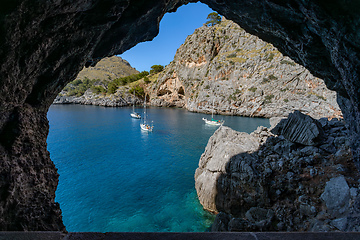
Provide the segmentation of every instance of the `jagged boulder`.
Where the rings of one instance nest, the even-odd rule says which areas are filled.
[[[281,120],[279,124],[270,131],[277,135],[282,135],[291,142],[298,143],[305,145],[313,145],[317,144],[320,140],[323,134],[323,130],[320,123],[316,120],[307,115],[303,114],[299,111],[295,111],[294,113],[289,114],[288,118]]]

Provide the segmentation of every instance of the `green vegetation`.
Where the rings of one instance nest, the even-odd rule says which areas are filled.
[[[270,76],[269,74],[269,79],[272,80],[277,80],[278,78],[272,74]]]
[[[252,87],[248,89],[249,91],[254,92],[258,89],[256,87]]]
[[[296,63],[286,60],[281,60],[280,64],[281,62],[281,64],[285,64],[293,66],[297,65],[296,64]]]
[[[136,81],[149,75],[149,72],[145,71],[144,71],[137,74],[135,74],[125,77],[119,78],[114,80],[108,84],[108,93],[110,94],[114,94],[118,88],[119,86],[123,86],[132,82]]]
[[[144,78],[144,82],[147,84],[151,82],[151,81],[146,75]]]
[[[262,82],[260,83],[263,84],[270,82],[270,79],[268,78],[263,78]]]
[[[228,55],[227,58],[233,58],[237,57],[236,53],[232,53]]]
[[[93,93],[97,94],[101,94],[105,95],[107,91],[104,87],[100,86],[92,86],[91,89],[93,92]]]
[[[135,96],[142,97],[142,98],[145,97],[145,93],[143,87],[142,87],[138,85],[135,86],[128,90],[130,91],[127,91],[131,94],[133,94],[135,90],[135,95]]]
[[[274,98],[274,96],[272,93],[271,95],[267,95],[266,94],[264,103],[266,104],[267,103],[271,103],[272,101],[270,100]]]
[[[326,101],[328,100],[324,97],[313,92],[310,92],[308,96],[313,95],[322,100]]]
[[[64,89],[65,92],[67,92],[67,96],[76,96],[78,97],[84,94],[86,90],[90,89],[96,94],[114,94],[117,90],[119,86],[123,86],[130,83],[138,80],[144,78],[145,83],[149,83],[151,81],[147,77],[150,73],[146,71],[137,74],[133,74],[129,76],[118,78],[111,81],[107,80],[92,79],[92,80],[86,77],[83,80],[77,79],[67,85]]]
[[[283,99],[283,101],[287,103],[289,100],[287,99]]]
[[[78,97],[83,95],[87,89],[89,89],[96,81],[100,81],[98,80],[91,80],[86,77],[82,80],[78,79],[71,82],[64,88],[64,91],[66,91],[68,96],[76,96]]]
[[[217,14],[219,13],[213,12],[211,13],[207,16],[208,21],[204,24],[207,26],[215,26],[217,24],[221,23],[221,17]]]
[[[233,100],[234,101],[238,101],[238,99],[237,95],[238,95],[242,92],[238,89],[237,89],[232,93],[234,94],[231,94],[228,98],[229,101]]]
[[[268,62],[272,61],[275,55],[274,53],[270,53],[267,57],[266,61]]]
[[[151,67],[150,74],[155,74],[159,72],[163,71],[164,67],[165,66],[159,65],[154,65],[152,66]]]
[[[277,80],[278,78],[272,74],[270,75],[266,78],[263,78],[263,81],[260,83],[263,84],[270,82],[272,80]]]

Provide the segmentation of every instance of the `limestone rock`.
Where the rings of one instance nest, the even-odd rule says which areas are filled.
[[[336,102],[335,92],[327,90],[322,80],[315,77],[303,67],[297,64],[281,54],[275,47],[246,32],[232,21],[223,19],[221,24],[211,27],[202,26],[186,39],[177,51],[173,61],[169,64],[159,76],[157,81],[147,89],[152,99],[151,104],[158,106],[172,106],[183,107],[191,111],[197,112],[210,113],[212,109],[212,103],[215,102],[215,110],[217,114],[263,117],[285,117],[296,109],[316,118],[325,117],[342,117]]]
[[[321,198],[325,203],[328,209],[335,218],[346,216],[349,210],[350,190],[348,185],[343,175],[338,177],[330,179],[326,184],[325,190],[323,194],[322,193]]]
[[[65,1],[44,1],[20,0],[3,2],[0,14],[0,109],[1,203],[0,230],[63,230],[60,207],[55,203],[55,192],[58,179],[55,166],[51,162],[46,146],[48,123],[46,119],[47,110],[57,95],[66,84],[74,79],[84,66],[93,66],[102,58],[122,53],[139,42],[151,40],[158,32],[159,22],[166,12],[173,12],[180,6],[190,2],[183,0],[157,1],[72,1],[70,5]],[[239,24],[248,32],[258,35],[264,40],[272,43],[285,55],[309,69],[312,74],[324,80],[328,88],[337,91],[337,99],[349,129],[347,134],[356,164],[360,170],[360,107],[359,67],[360,37],[358,33],[360,22],[359,5],[357,1],[345,1],[335,0],[330,3],[323,1],[307,1],[295,0],[290,2],[261,0],[236,1],[232,0],[216,1],[202,0],[215,11]],[[302,160],[300,156],[293,154],[302,163],[306,164],[308,160]],[[213,45],[213,54],[217,53],[217,45]],[[254,91],[254,98],[262,93]],[[190,64],[202,64],[202,60]],[[252,109],[259,109],[257,104]]]
[[[212,231],[221,231],[274,231],[359,231],[358,227],[360,210],[359,181],[359,173],[354,165],[349,147],[343,139],[347,132],[343,122],[338,120],[327,121],[321,120],[322,142],[315,146],[293,143],[283,136],[273,136],[266,127],[260,127],[249,135],[238,133],[225,127],[219,128],[210,139],[208,144],[199,162],[199,166],[195,174],[195,184],[200,203],[209,211],[222,213],[215,220]],[[322,149],[323,144],[331,144],[337,141],[334,152],[327,152]],[[347,183],[351,183],[351,191]],[[248,146],[242,149],[241,145]],[[230,152],[233,156],[229,157]]]
[[[253,170],[249,164],[237,165],[238,158],[237,156],[241,153],[248,152],[252,152],[258,149],[259,143],[255,138],[246,133],[237,132],[225,126],[222,126],[218,128],[210,139],[204,153],[202,155],[199,162],[199,167],[195,173],[195,187],[200,201],[204,208],[212,212],[219,212],[223,206],[230,204],[224,199],[218,198],[218,189],[222,188],[221,183],[223,175],[230,171],[237,169],[237,177],[242,178],[242,171],[247,171],[249,175]],[[218,205],[224,205],[221,207]]]
[[[289,114],[289,117],[280,121],[280,122],[276,127],[272,129],[272,133],[283,136],[287,139],[292,142],[298,143],[306,145],[314,145],[318,143],[323,134],[323,130],[320,123],[316,120],[308,116],[303,114],[299,111],[295,111],[294,113]]]

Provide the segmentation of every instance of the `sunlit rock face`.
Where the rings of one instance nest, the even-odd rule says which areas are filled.
[[[55,203],[55,192],[58,180],[58,174],[46,148],[46,139],[48,132],[47,110],[55,97],[68,82],[74,79],[83,66],[92,65],[104,57],[122,53],[139,42],[152,39],[158,32],[159,22],[164,14],[190,1],[183,0],[143,1],[117,0],[42,1],[36,0],[2,1],[0,12],[0,173],[0,230],[65,230],[62,220],[59,205]],[[318,1],[248,0],[244,1],[210,0],[202,1],[227,18],[235,21],[244,29],[266,41],[273,43],[281,52],[307,68],[316,76],[323,78],[329,88],[338,92],[339,105],[350,128],[353,152],[359,168],[360,146],[360,88],[359,73],[360,59],[359,5],[354,1]]]

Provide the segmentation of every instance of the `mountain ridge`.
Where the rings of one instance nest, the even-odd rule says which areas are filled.
[[[194,33],[187,38],[177,51],[173,61],[167,65],[155,84],[149,87],[147,91],[151,97],[151,104],[157,106],[171,106],[182,107],[194,112],[210,113],[212,109],[212,102],[216,102],[214,110],[217,114],[236,115],[255,117],[284,117],[295,110],[299,110],[304,113],[316,118],[327,117],[343,117],[337,103],[335,92],[328,90],[322,80],[313,76],[310,72],[287,57],[282,55],[275,47],[246,32],[233,22],[223,18],[221,23],[211,27],[205,26],[196,29]]]

